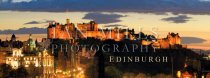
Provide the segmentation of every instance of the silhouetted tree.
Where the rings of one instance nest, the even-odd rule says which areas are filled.
[[[122,78],[122,72],[120,70],[113,66],[107,66],[105,69],[105,78]]]
[[[12,70],[11,66],[6,64],[1,64],[0,67],[0,78],[4,78],[9,77],[10,73]]]
[[[26,69],[22,66],[21,66],[17,69],[15,69],[10,72],[9,77],[16,78],[28,78],[29,75]]]

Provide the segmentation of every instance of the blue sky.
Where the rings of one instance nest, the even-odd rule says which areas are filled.
[[[62,12],[69,11],[83,11],[87,12],[100,11],[121,12],[133,12],[152,13],[163,14],[166,12],[172,12],[175,14],[179,13],[196,14],[210,14],[210,8],[209,10],[210,5],[210,1],[208,0],[0,0],[1,2],[0,9],[3,10],[16,10],[35,11],[56,11],[54,12],[60,11],[64,11]]]

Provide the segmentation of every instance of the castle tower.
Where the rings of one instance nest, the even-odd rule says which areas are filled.
[[[92,31],[98,31],[98,24],[94,21],[90,21],[90,28],[88,28]]]
[[[179,33],[177,33],[175,37],[176,40],[176,44],[181,44],[181,39],[179,35]]]
[[[174,34],[176,33],[169,33],[167,36],[168,41],[169,39],[169,43],[171,46],[178,45],[176,44],[180,45],[181,43],[181,39],[178,33]]]
[[[36,45],[35,41],[33,41],[32,36],[32,35],[31,33],[29,36],[28,42],[29,50],[31,53],[34,49],[35,51]]]
[[[175,34],[174,33],[170,33],[170,31],[167,36],[168,41],[169,39],[169,44],[172,45],[176,44],[175,43],[175,37],[174,39]]]
[[[55,38],[55,34],[56,36],[55,31],[55,25],[53,24],[51,23],[53,22],[49,23],[49,27],[47,29],[47,37],[51,39],[51,38]]]
[[[55,28],[55,38],[60,38],[60,37],[62,33],[61,29],[61,25],[58,23],[56,23]]]

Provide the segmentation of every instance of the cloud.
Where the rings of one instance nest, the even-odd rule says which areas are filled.
[[[31,22],[24,23],[24,25],[29,24],[41,24],[41,22],[37,21],[29,21]]]
[[[210,0],[201,0],[199,1],[209,2]]]
[[[198,43],[202,43],[206,41],[208,40],[206,40],[201,38],[193,37],[181,37],[182,41],[182,44],[187,44]]]
[[[132,12],[151,13],[161,13],[168,12],[179,13],[198,14],[210,14],[210,8],[209,10],[210,4],[209,0],[33,0],[29,2],[22,2],[14,3],[10,1],[6,2],[2,0],[1,0],[0,10],[17,10],[22,11],[20,10],[29,11],[53,11],[55,12],[60,11],[65,12],[66,10],[71,11],[80,11],[91,12],[95,11],[99,12],[103,12],[107,11],[112,12]]]
[[[46,34],[47,33],[47,29],[45,28],[39,28],[35,27],[29,28],[22,27],[24,28],[20,28],[17,30],[10,30],[12,29],[4,30],[0,30],[0,34],[13,34],[11,33],[20,34],[30,34],[28,33],[35,34]]]
[[[113,24],[111,25],[106,25],[103,27],[127,27],[129,26],[117,24]]]
[[[34,0],[0,0],[0,3],[13,3],[26,2],[30,2]]]
[[[190,17],[189,17],[186,15],[179,15],[175,17],[171,17],[160,19],[162,20],[171,22],[176,23],[186,23],[188,21],[190,21],[188,20],[192,18]]]
[[[87,19],[96,21],[98,23],[103,24],[114,23],[122,21],[118,19],[120,18],[123,17],[124,17],[126,16],[112,13],[111,14],[99,13],[98,12],[94,13],[93,13],[92,12],[87,14],[83,17],[83,19]]]
[[[33,0],[12,0],[13,3],[24,2],[31,2]]]
[[[45,19],[41,21],[32,21],[25,23],[24,24],[24,25],[33,24],[45,24],[43,23],[55,22],[52,20],[47,20]]]

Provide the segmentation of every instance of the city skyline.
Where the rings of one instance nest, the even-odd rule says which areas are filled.
[[[60,1],[54,0],[0,0],[0,22],[1,20],[0,27],[1,33],[4,32],[5,34],[5,30],[17,30],[21,29],[29,31],[39,31],[39,34],[44,34],[43,29],[48,27],[48,22],[55,21],[62,23],[65,23],[65,19],[69,18],[72,23],[79,23],[88,22],[93,20],[99,23],[99,27],[116,27],[116,26],[120,27],[125,28],[125,27],[134,28],[136,32],[139,32],[139,28],[143,27],[142,31],[151,34],[150,30],[154,27],[157,27],[161,38],[166,36],[168,32],[172,32],[179,33],[182,37],[195,38],[190,40],[196,40],[196,43],[188,43],[189,46],[200,48],[210,49],[210,38],[208,35],[210,32],[210,23],[208,20],[210,17],[210,11],[208,7],[210,4],[210,0],[134,0],[130,1],[122,0],[124,1],[118,0],[114,1],[106,0],[92,0],[88,1],[78,0],[64,0]],[[104,3],[109,3],[109,6],[102,4]],[[33,27],[41,28],[39,30]]]
[[[148,78],[146,77],[155,78],[210,78],[210,29],[210,8],[210,0],[0,0],[0,77],[3,78],[13,77],[18,78],[67,78]]]
[[[187,15],[192,19],[186,20],[180,19],[173,22],[167,21],[165,21],[168,16],[168,18],[177,16],[170,13],[166,15],[160,15],[149,13],[121,13],[117,12],[113,13],[107,12],[56,12],[36,12],[16,11],[0,11],[0,16],[3,18],[0,18],[1,21],[0,26],[2,32],[7,29],[16,30],[20,28],[23,28],[28,29],[27,31],[32,33],[33,34],[32,29],[34,29],[33,31],[38,31],[44,34],[46,34],[40,31],[33,28],[36,27],[45,30],[47,30],[44,28],[47,28],[49,22],[54,21],[64,24],[65,24],[65,19],[69,18],[71,22],[76,24],[79,23],[86,23],[92,20],[97,21],[95,22],[99,23],[99,27],[105,28],[108,27],[114,27],[118,26],[120,28],[125,28],[127,27],[131,29],[134,28],[137,34],[140,30],[140,27],[143,27],[142,31],[148,34],[152,34],[151,29],[154,27],[158,28],[157,32],[161,38],[165,37],[169,31],[170,32],[180,33],[181,37],[187,37],[188,40],[182,41],[185,43],[191,48],[205,49],[209,49],[210,44],[210,37],[207,35],[210,33],[208,30],[210,29],[209,27],[210,23],[208,23],[206,19],[208,19],[208,15],[190,15],[192,16]],[[5,39],[6,37],[1,35],[1,39]],[[181,21],[185,21],[186,22],[177,23],[173,23],[175,22],[179,22]],[[46,35],[42,35],[41,37],[45,37],[46,39]],[[200,24],[204,23],[203,24],[205,25],[198,25]],[[181,15],[182,18],[184,15]],[[105,21],[108,20],[110,21]],[[8,23],[11,22],[13,23]],[[192,42],[187,42],[190,41]]]

